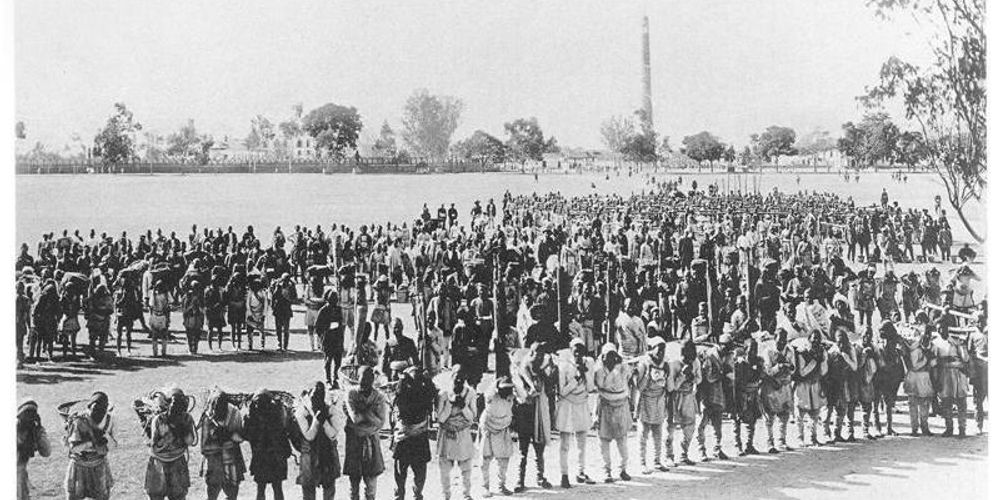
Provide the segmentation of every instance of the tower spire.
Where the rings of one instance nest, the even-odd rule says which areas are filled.
[[[649,130],[653,130],[653,112],[652,105],[650,47],[649,38],[649,23],[648,16],[644,15],[643,20],[642,47],[643,65],[643,103],[642,107],[645,116],[643,118],[645,122],[643,125],[647,126]]]

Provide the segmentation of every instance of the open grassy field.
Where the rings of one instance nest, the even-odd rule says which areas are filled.
[[[157,228],[187,236],[192,224],[210,228],[232,226],[239,232],[249,224],[262,234],[270,234],[278,225],[288,234],[296,224],[327,229],[334,223],[351,225],[413,222],[425,202],[433,212],[439,205],[454,203],[460,212],[459,222],[465,222],[474,200],[500,200],[506,190],[516,195],[559,191],[568,196],[594,193],[626,195],[649,188],[645,176],[583,174],[522,175],[511,173],[479,174],[381,175],[263,174],[143,175],[24,175],[16,177],[16,239],[34,245],[43,233],[79,229],[84,236],[92,228],[115,236],[126,230],[131,235]],[[853,197],[858,205],[876,204],[883,189],[904,208],[932,209],[934,195],[947,195],[936,174],[910,174],[907,184],[892,180],[889,173],[862,173],[859,182],[846,182],[838,174],[795,174],[767,172],[757,177],[756,187],[764,193],[776,188],[783,192],[818,191]],[[695,180],[701,188],[715,182],[722,189],[753,189],[752,176],[705,173],[660,174],[657,180],[682,178],[685,187]],[[966,212],[981,231],[985,230],[986,208],[973,206]],[[971,240],[958,219],[951,220],[956,244]]]

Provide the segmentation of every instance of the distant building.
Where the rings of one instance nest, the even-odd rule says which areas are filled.
[[[306,160],[321,157],[316,148],[315,139],[308,135],[304,134],[300,134],[288,140],[288,150],[292,158],[298,160]]]
[[[826,151],[805,155],[781,156],[775,159],[772,163],[781,166],[807,166],[843,168],[849,165],[846,158],[838,149],[832,149]]]
[[[209,161],[217,163],[238,162],[261,161],[271,159],[274,155],[272,151],[265,149],[258,149],[250,150],[240,141],[224,141],[214,144],[209,150]]]

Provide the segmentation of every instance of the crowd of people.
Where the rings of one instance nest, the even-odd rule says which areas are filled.
[[[290,456],[297,451],[303,497],[333,498],[337,477],[349,476],[352,498],[374,498],[378,479],[386,467],[378,433],[390,430],[396,498],[403,499],[410,471],[415,499],[421,497],[434,440],[445,498],[450,498],[451,472],[460,469],[463,497],[471,498],[471,462],[482,459],[482,491],[507,495],[527,489],[528,458],[533,452],[537,487],[549,488],[544,448],[558,436],[560,487],[594,483],[586,462],[587,433],[595,430],[601,446],[603,481],[629,480],[629,441],[638,440],[642,473],[693,464],[692,458],[728,460],[720,435],[725,415],[733,419],[738,455],[759,454],[755,432],[763,420],[767,454],[790,449],[786,424],[797,423],[799,447],[855,439],[857,429],[868,439],[894,434],[893,410],[901,385],[907,398],[912,435],[930,435],[929,414],[942,416],[946,435],[965,436],[968,389],[971,381],[978,430],[984,429],[987,370],[986,301],[975,299],[972,267],[952,262],[949,224],[945,211],[904,209],[884,195],[878,204],[864,207],[832,194],[723,192],[717,185],[683,190],[680,178],[631,196],[504,195],[500,204],[475,202],[464,225],[455,206],[427,209],[411,223],[349,227],[276,229],[263,239],[250,226],[243,232],[192,228],[186,239],[157,230],[133,238],[74,234],[45,235],[34,252],[25,244],[17,263],[17,330],[19,361],[71,359],[78,349],[99,359],[106,352],[114,320],[117,354],[131,353],[135,322],[151,335],[153,356],[167,356],[172,311],[181,310],[188,351],[197,355],[202,340],[221,351],[226,335],[232,350],[263,348],[273,331],[275,349],[288,350],[291,319],[302,306],[310,349],[324,351],[325,378],[295,396],[271,388],[240,398],[214,389],[197,424],[191,415],[190,398],[176,386],[160,390],[145,403],[143,425],[151,451],[144,486],[150,498],[184,498],[189,488],[187,449],[199,445],[208,465],[205,480],[209,498],[235,498],[246,471],[240,443],[250,442],[250,472],[263,499],[268,485],[280,499]],[[109,498],[108,442],[114,440],[107,394],[96,392],[85,408],[67,414],[70,463],[66,485],[69,498]],[[29,457],[50,452],[34,401],[25,401],[18,409],[19,486]],[[397,312],[400,301],[411,304],[412,335]],[[513,491],[506,476],[513,456],[519,457]],[[895,274],[900,263],[920,263],[925,270]],[[87,328],[88,344],[77,346],[81,315]],[[976,254],[966,245],[959,259],[973,261]],[[568,463],[575,443],[575,475]],[[612,444],[620,459],[613,468]]]

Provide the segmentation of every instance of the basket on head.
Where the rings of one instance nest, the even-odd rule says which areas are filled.
[[[76,400],[62,403],[57,406],[57,413],[62,417],[65,422],[68,422],[70,416],[83,410],[88,400],[82,399],[84,400]]]

